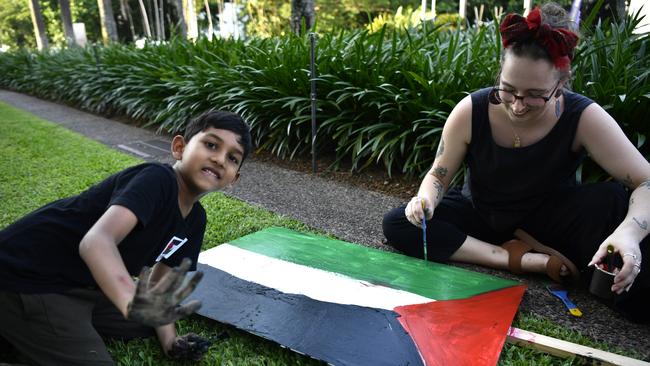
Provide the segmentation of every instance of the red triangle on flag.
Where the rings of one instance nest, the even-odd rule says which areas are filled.
[[[400,315],[399,321],[413,339],[426,365],[495,365],[505,342],[507,332],[516,313],[526,286],[520,285],[489,292],[464,299],[437,301],[428,303],[396,307],[394,310]]]

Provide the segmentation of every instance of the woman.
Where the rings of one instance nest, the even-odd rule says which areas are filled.
[[[467,262],[519,273],[526,272],[546,273],[556,281],[576,280],[579,276],[588,283],[594,265],[601,265],[607,255],[608,245],[618,254],[620,270],[615,277],[611,290],[615,293],[614,306],[625,315],[638,321],[648,322],[641,294],[649,289],[647,273],[641,271],[642,253],[647,253],[650,240],[646,239],[650,217],[650,165],[626,137],[614,119],[596,103],[567,89],[571,75],[570,66],[578,36],[569,30],[567,13],[556,4],[547,4],[532,11],[526,18],[513,14],[507,15],[500,27],[504,49],[500,72],[495,86],[474,92],[457,104],[446,121],[433,165],[423,180],[417,195],[405,206],[390,211],[384,218],[384,233],[390,244],[408,255],[423,258],[421,220],[426,217],[429,260]],[[612,176],[626,185],[631,195],[618,183],[608,182],[575,186],[575,171],[587,154]],[[464,187],[444,193],[463,160],[469,168]]]

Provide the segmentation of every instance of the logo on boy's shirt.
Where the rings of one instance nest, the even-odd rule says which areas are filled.
[[[173,236],[164,249],[157,258],[156,261],[157,262],[163,259],[163,258],[167,259],[184,244],[188,241],[188,237],[183,239]]]

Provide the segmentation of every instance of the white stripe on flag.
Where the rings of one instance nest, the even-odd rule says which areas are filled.
[[[334,303],[354,305],[391,310],[398,306],[426,303],[434,300],[412,293],[351,278],[343,275],[285,261],[246,250],[226,243],[203,252],[199,256],[198,262],[224,271],[236,277],[287,293],[304,295],[316,300]]]

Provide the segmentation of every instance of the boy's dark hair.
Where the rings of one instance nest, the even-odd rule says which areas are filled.
[[[239,136],[238,141],[243,148],[243,153],[241,165],[252,149],[252,140],[250,132],[250,128],[246,122],[237,114],[231,112],[216,110],[212,110],[203,113],[189,122],[185,129],[183,137],[187,142],[195,135],[205,130],[210,127],[231,131]]]

